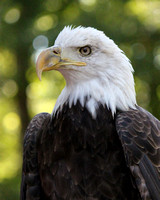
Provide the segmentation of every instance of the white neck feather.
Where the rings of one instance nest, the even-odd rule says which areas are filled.
[[[116,78],[111,76],[114,73],[109,74],[105,74],[105,73],[99,78],[96,77],[95,79],[89,80],[82,79],[81,73],[79,77],[77,72],[71,72],[67,71],[67,73],[65,72],[61,72],[65,78],[67,83],[65,87],[58,98],[55,106],[53,112],[53,114],[62,110],[64,104],[68,103],[70,108],[71,108],[71,106],[76,104],[79,99],[80,104],[81,102],[82,107],[86,106],[89,111],[92,115],[93,118],[96,118],[96,111],[98,107],[98,104],[100,103],[103,105],[105,105],[111,110],[113,117],[116,112],[116,109],[123,110],[121,111],[126,111],[130,108],[135,108],[136,102],[134,84],[133,76],[131,72],[125,74],[125,78],[118,75],[117,76]],[[126,81],[126,80],[130,80],[131,81]]]

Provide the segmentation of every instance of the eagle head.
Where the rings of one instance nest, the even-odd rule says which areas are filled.
[[[57,102],[53,111],[54,112],[60,111],[65,103],[69,103],[70,107],[79,100],[82,106],[86,106],[94,118],[96,115],[96,111],[100,103],[107,106],[111,110],[113,115],[117,110],[127,110],[130,108],[135,108],[136,102],[134,82],[132,65],[121,49],[108,37],[103,32],[91,27],[80,27],[74,28],[66,26],[59,34],[53,46],[46,49],[40,54],[37,60],[36,67],[37,74],[40,80],[41,78],[42,71],[58,70],[64,77],[66,81],[66,85],[58,98]]]

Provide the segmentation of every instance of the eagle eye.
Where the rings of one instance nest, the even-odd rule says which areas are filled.
[[[87,55],[91,54],[91,47],[89,46],[83,46],[85,47],[81,47],[79,50],[80,53],[84,56],[89,56]]]

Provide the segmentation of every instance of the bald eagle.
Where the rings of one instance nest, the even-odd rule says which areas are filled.
[[[42,71],[57,70],[63,75],[66,81],[66,85],[59,97],[53,110],[52,114],[46,113],[41,113],[35,116],[31,121],[26,131],[24,138],[23,167],[22,172],[21,195],[21,200],[141,200],[160,200],[160,122],[148,112],[137,105],[134,85],[133,70],[131,63],[125,55],[113,41],[102,32],[90,27],[86,28],[82,27],[73,28],[69,27],[65,27],[58,36],[53,46],[45,50],[39,55],[36,66],[37,74],[40,80]]]

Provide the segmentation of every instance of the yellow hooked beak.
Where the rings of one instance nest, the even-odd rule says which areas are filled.
[[[62,59],[61,56],[61,49],[58,47],[52,47],[54,48],[49,48],[41,52],[39,56],[38,57],[36,64],[36,69],[37,75],[40,81],[41,79],[41,75],[43,71],[57,70],[62,68],[64,69],[66,65],[83,66],[87,65],[86,64],[85,62],[80,62],[65,58]]]

